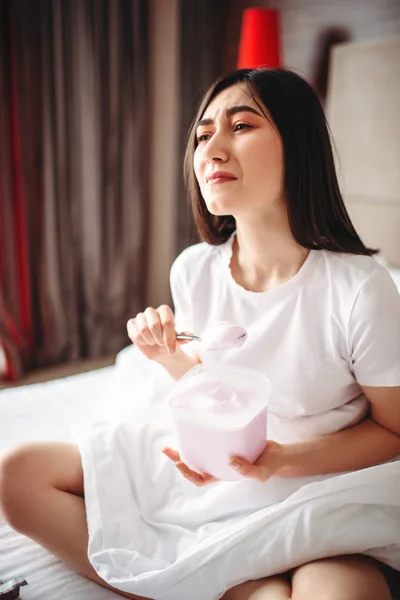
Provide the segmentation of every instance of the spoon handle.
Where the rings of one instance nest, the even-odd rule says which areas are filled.
[[[193,334],[176,333],[176,339],[179,340],[202,341],[200,337]]]

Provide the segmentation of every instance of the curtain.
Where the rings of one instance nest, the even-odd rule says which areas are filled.
[[[147,0],[2,0],[0,8],[0,344],[6,354],[9,378],[17,378],[27,370],[77,359],[115,353],[127,343],[125,322],[143,307],[148,213],[148,111]]]
[[[180,28],[181,32],[180,47],[181,62],[180,69],[180,117],[178,175],[178,205],[176,229],[176,254],[186,246],[197,241],[190,209],[182,177],[182,166],[189,128],[204,93],[217,77],[236,68],[242,13],[245,8],[252,4],[250,0],[181,0],[180,7]]]

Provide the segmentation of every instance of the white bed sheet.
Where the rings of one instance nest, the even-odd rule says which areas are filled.
[[[110,395],[115,367],[110,367],[103,369],[67,378],[23,387],[4,390],[0,392],[0,451],[19,443],[34,440],[48,440],[70,441],[86,431],[94,419],[108,416],[113,399]],[[0,579],[6,580],[16,575],[24,575],[29,585],[21,590],[21,597],[25,600],[53,600],[57,597],[61,600],[110,600],[122,597],[103,588],[75,573],[53,556],[23,536],[12,531],[0,518]]]

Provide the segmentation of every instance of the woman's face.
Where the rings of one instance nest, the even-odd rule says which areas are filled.
[[[283,191],[284,167],[283,148],[280,136],[272,122],[262,112],[251,96],[245,84],[236,84],[223,91],[211,101],[197,127],[196,134],[198,144],[194,156],[194,170],[204,200],[209,211],[215,215],[232,215],[236,218],[247,214],[259,218],[284,204]]]

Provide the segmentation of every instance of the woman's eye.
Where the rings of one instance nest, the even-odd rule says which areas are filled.
[[[233,129],[235,130],[233,131],[239,131],[250,128],[253,127],[245,123],[236,123]]]
[[[211,136],[210,134],[202,134],[197,136],[197,143],[203,142],[208,140]]]
[[[252,126],[248,124],[244,123],[236,123],[233,128],[234,132],[252,128]],[[210,133],[202,133],[204,134],[199,134],[197,137],[197,143],[207,142],[212,136],[212,134]]]

